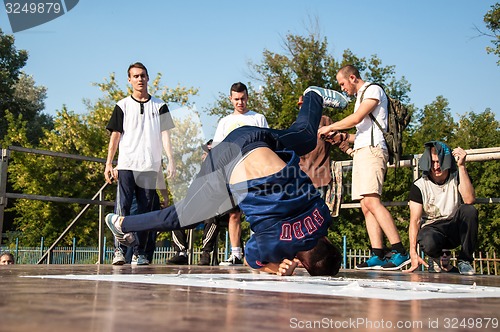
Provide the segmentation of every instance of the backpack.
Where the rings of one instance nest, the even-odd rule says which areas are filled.
[[[411,115],[406,106],[402,104],[400,100],[392,98],[386,93],[384,88],[381,84],[375,83],[370,83],[363,92],[361,96],[361,102],[363,99],[364,93],[370,85],[376,85],[382,88],[388,100],[388,115],[387,119],[388,123],[386,132],[385,133],[381,126],[372,114],[369,114],[371,119],[378,127],[382,131],[387,147],[389,155],[389,163],[399,167],[400,162],[402,155],[402,138],[403,132],[411,121]],[[372,141],[373,139],[373,131],[372,133]]]

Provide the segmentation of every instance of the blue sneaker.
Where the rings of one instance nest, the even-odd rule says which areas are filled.
[[[330,107],[339,109],[343,109],[347,106],[348,102],[345,96],[337,91],[323,88],[315,86],[310,86],[304,91],[304,95],[309,92],[312,91],[316,93],[323,98],[323,107]]]
[[[411,259],[409,254],[404,255],[395,251],[392,251],[392,254],[388,261],[385,265],[382,265],[382,270],[397,270],[411,263]]]
[[[110,213],[110,214],[106,215],[105,220],[106,224],[113,234],[119,243],[129,247],[138,244],[133,233],[123,233],[119,224],[120,215]]]
[[[386,258],[382,259],[380,258],[376,255],[372,255],[369,259],[362,263],[355,266],[355,269],[362,270],[371,270],[380,269],[382,265],[386,264],[387,262]]]
[[[470,263],[466,261],[458,261],[458,270],[460,274],[465,275],[474,275],[475,273],[475,271],[471,264],[472,263]]]

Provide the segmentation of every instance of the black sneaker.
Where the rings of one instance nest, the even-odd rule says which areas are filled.
[[[180,253],[176,253],[175,255],[166,262],[169,265],[187,265],[188,263],[188,257],[185,255],[181,255]]]
[[[211,260],[210,254],[209,252],[203,251],[201,255],[200,260],[199,259],[198,265],[210,265],[210,258]]]
[[[411,259],[409,254],[407,253],[404,255],[400,253],[393,251],[391,256],[386,264],[381,267],[382,270],[398,270],[411,263]]]

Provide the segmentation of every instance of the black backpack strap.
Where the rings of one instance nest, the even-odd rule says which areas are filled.
[[[387,100],[388,98],[388,97],[382,85],[378,83],[369,83],[363,91],[361,95],[360,102],[364,101],[363,100],[365,91],[372,85],[376,85],[382,88],[383,91],[386,96]],[[376,119],[370,111],[370,113],[369,115],[372,121],[373,124],[374,122],[383,134],[384,131],[380,124]],[[373,125],[372,124],[371,135],[371,146],[374,146]],[[388,102],[389,104],[389,99]]]
[[[374,122],[376,124],[381,131],[381,132],[385,132],[384,131],[381,126],[380,124],[372,114],[371,112],[369,115],[373,123]]]

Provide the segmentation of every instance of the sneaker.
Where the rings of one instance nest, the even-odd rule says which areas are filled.
[[[135,253],[132,257],[131,264],[136,265],[149,265],[150,263],[148,259],[147,259],[145,255],[135,255]]]
[[[443,270],[440,263],[440,258],[433,258],[429,257],[428,260],[428,266],[429,264],[428,271],[430,273],[439,273],[443,271]]]
[[[201,255],[200,259],[198,263],[198,265],[210,265],[210,259],[211,261],[210,253],[205,251],[203,251]]]
[[[442,255],[438,258],[429,258],[428,261],[429,266],[428,271],[429,272],[433,273],[448,272],[454,273],[458,272],[458,269],[450,264],[451,260],[452,254],[450,249],[442,249]]]
[[[225,261],[222,262],[218,265],[225,266],[242,265],[243,265],[243,263],[242,259],[239,258],[232,254],[231,254],[229,258]]]
[[[187,265],[188,263],[188,257],[184,254],[180,254],[178,251],[175,255],[166,262],[169,265]]]
[[[137,243],[135,237],[133,233],[124,233],[121,229],[121,227],[118,222],[120,217],[119,215],[110,213],[111,214],[106,215],[105,220],[106,224],[113,234],[119,243],[124,245],[127,246],[133,246]]]
[[[411,263],[411,259],[409,254],[404,255],[400,253],[393,251],[391,256],[388,261],[385,265],[382,265],[382,270],[397,270]]]
[[[337,91],[323,88],[315,86],[310,86],[304,91],[304,95],[309,92],[312,91],[316,93],[323,98],[323,107],[330,107],[334,108],[343,109],[347,106],[348,102],[345,96]]]
[[[458,269],[460,274],[465,275],[474,275],[475,273],[475,271],[470,262],[464,261],[459,261],[458,264]]]
[[[113,260],[112,261],[112,265],[124,265],[126,261],[122,250],[120,249],[115,249],[114,254]]]
[[[355,266],[355,269],[362,270],[371,270],[380,269],[382,265],[386,264],[387,262],[386,258],[382,259],[380,258],[376,255],[372,255],[369,259],[362,263]]]

